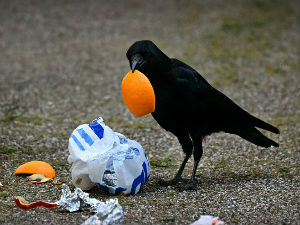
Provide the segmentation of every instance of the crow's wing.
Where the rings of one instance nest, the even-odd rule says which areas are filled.
[[[186,116],[198,115],[211,120],[222,121],[222,123],[227,125],[231,124],[232,128],[236,127],[253,126],[265,129],[275,133],[279,133],[278,129],[251,115],[240,107],[225,95],[211,86],[199,73],[189,66],[177,60],[176,60],[170,74],[172,82],[175,88],[176,93],[178,93],[180,101],[177,101],[178,107]]]
[[[180,99],[179,104],[182,103],[187,107],[190,112],[203,112],[212,113],[216,112],[220,114],[220,113],[231,114],[243,114],[246,112],[237,105],[230,99],[219,91],[214,88],[196,71],[194,69],[179,61],[172,69],[170,72],[172,83],[171,85],[176,89],[174,91],[180,95]]]

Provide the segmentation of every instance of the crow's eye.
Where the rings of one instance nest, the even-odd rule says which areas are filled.
[[[135,60],[136,61],[142,61],[144,57],[142,54],[138,53],[136,54],[135,54],[131,57],[131,61]]]

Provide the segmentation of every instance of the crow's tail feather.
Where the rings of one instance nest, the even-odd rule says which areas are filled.
[[[279,147],[279,144],[263,135],[260,131],[253,127],[254,128],[248,128],[250,129],[246,130],[245,131],[238,134],[241,137],[251,142],[252,143],[262,147],[271,147],[269,146]]]
[[[278,134],[280,133],[279,129],[259,119],[249,114],[251,117],[251,121],[253,126],[267,130],[274,133]]]

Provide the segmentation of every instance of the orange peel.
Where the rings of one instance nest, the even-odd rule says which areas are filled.
[[[27,202],[23,197],[19,196],[15,196],[14,199],[15,202],[18,207],[24,210],[28,210],[42,206],[42,207],[49,208],[53,208],[58,206],[59,205],[55,203],[51,203],[42,201],[38,201],[31,203],[27,203]]]
[[[155,94],[152,86],[148,78],[144,74],[137,70],[136,69],[133,73],[131,69],[123,79],[121,86],[122,95],[124,103],[132,114],[138,117],[146,115],[155,111]]]
[[[49,178],[55,178],[55,172],[52,166],[48,163],[41,161],[31,161],[24,164],[23,164],[17,168],[14,174],[41,174]]]
[[[41,183],[45,183],[51,180],[51,178],[48,178],[41,174],[32,174],[31,176],[27,177],[28,181],[30,181],[32,183],[37,183],[37,184]]]

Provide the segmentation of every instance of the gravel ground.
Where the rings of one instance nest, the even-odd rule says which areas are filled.
[[[300,139],[299,44],[300,12],[299,1],[207,1],[180,1],[0,1],[0,181],[3,185],[0,191],[0,224],[80,224],[90,215],[87,211],[71,213],[58,209],[49,210],[42,208],[24,212],[15,206],[12,196],[21,195],[31,202],[40,199],[53,201],[59,198],[61,186],[50,183],[37,185],[28,184],[25,177],[12,175],[19,165],[30,160],[43,160],[52,164],[56,171],[58,180],[72,187],[69,166],[66,160],[68,155],[67,143],[70,133],[80,124],[89,122],[99,116],[103,117],[109,126],[142,144],[151,162],[151,176],[143,191],[135,196],[118,196],[125,213],[125,224],[189,224],[204,214],[218,216],[228,224],[300,224]],[[197,173],[198,191],[178,192],[176,187],[160,187],[158,179],[169,179],[175,174],[184,155],[176,138],[159,127],[152,118],[135,118],[127,110],[122,101],[120,87],[122,78],[129,70],[125,52],[135,40],[151,39],[170,56],[178,58],[194,67],[214,86],[218,88],[249,112],[278,127],[281,132],[280,136],[265,133],[279,143],[281,147],[265,149],[255,146],[236,136],[220,133],[207,137],[204,144],[204,155]],[[96,188],[90,191],[91,196],[104,200],[112,197]],[[189,177],[192,169],[192,162],[188,162],[184,177]]]

